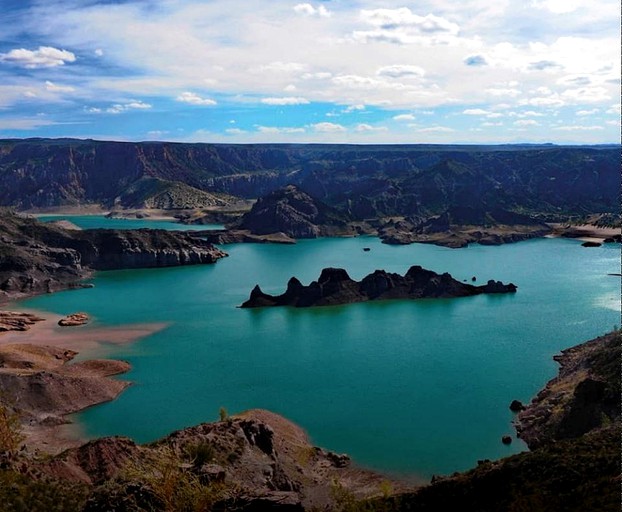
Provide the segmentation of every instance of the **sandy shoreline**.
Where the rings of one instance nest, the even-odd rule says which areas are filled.
[[[133,220],[164,221],[179,222],[172,211],[157,209],[133,209],[115,210],[105,209],[96,205],[88,205],[90,206],[62,207],[58,207],[36,208],[20,211],[21,215],[43,218],[57,216],[97,216],[113,214],[115,218],[124,218]],[[140,218],[136,216],[144,216]]]
[[[612,238],[616,236],[620,236],[621,232],[621,228],[609,228],[599,227],[591,224],[577,225],[551,224],[553,232],[546,237],[553,238],[560,237],[576,239],[585,242],[603,243],[605,239]]]
[[[3,310],[13,310],[33,314],[45,319],[32,325],[27,331],[11,331],[0,334],[0,345],[25,343],[58,347],[69,349],[80,353],[81,359],[95,356],[108,346],[113,345],[119,345],[131,343],[164,329],[170,324],[164,322],[132,324],[111,327],[87,325],[74,327],[60,327],[57,322],[65,315],[32,309],[18,307],[14,302],[2,306]]]
[[[54,454],[66,449],[77,446],[88,440],[81,425],[73,422],[67,415],[115,398],[131,383],[109,377],[129,371],[130,366],[125,362],[100,358],[108,356],[115,346],[132,343],[168,327],[168,323],[133,324],[111,327],[88,325],[72,327],[60,327],[57,321],[64,317],[54,313],[18,307],[16,303],[9,303],[2,310],[33,314],[44,319],[32,325],[25,331],[0,332],[0,379],[4,379],[5,391],[9,399],[14,395],[13,399],[18,408],[30,402],[37,403],[39,392],[36,387],[31,390],[28,381],[39,376],[54,377],[61,387],[63,396],[71,388],[72,398],[69,402],[57,404],[47,411],[39,410],[35,407],[28,408],[23,421],[23,430],[28,448]],[[59,364],[59,358],[68,353],[72,355],[65,361]],[[62,421],[45,421],[48,416],[62,418]]]

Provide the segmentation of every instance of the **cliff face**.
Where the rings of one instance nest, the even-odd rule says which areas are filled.
[[[566,350],[554,358],[560,365],[559,376],[548,382],[546,386],[518,416],[517,427],[518,435],[533,449],[561,439],[569,439],[576,438],[592,430],[620,423],[620,366],[622,362],[622,333],[615,332]]]
[[[118,198],[122,207],[136,204],[136,188],[145,191],[141,180],[157,179],[169,184],[183,184],[193,188],[175,191],[177,206],[213,200],[200,195],[200,191],[224,193],[249,198],[259,197],[292,183],[312,196],[332,206],[338,206],[357,219],[397,215],[438,215],[453,206],[486,205],[487,209],[498,208],[509,210],[555,214],[581,214],[589,212],[617,212],[620,156],[616,146],[572,147],[540,146],[440,146],[254,145],[175,144],[171,143],[126,143],[71,140],[28,139],[0,141],[0,204],[25,208],[93,202],[110,205]],[[170,199],[140,192],[140,203],[169,204]]]
[[[307,286],[302,285],[299,280],[293,277],[288,283],[286,292],[278,296],[273,296],[262,292],[258,285],[252,291],[249,299],[240,306],[243,308],[275,306],[293,306],[298,307],[321,306],[389,299],[447,298],[469,296],[484,293],[516,293],[517,287],[511,283],[507,285],[490,280],[486,285],[478,286],[462,283],[454,279],[447,272],[441,275],[418,266],[412,266],[404,276],[379,270],[366,276],[359,282],[351,279],[344,269],[328,268],[323,269],[318,280]]]
[[[97,230],[71,231],[55,226],[46,225],[32,219],[25,219],[7,212],[0,212],[0,296],[10,297],[40,293],[81,286],[80,281],[89,275],[91,270],[107,270],[129,268],[144,268],[212,263],[227,255],[210,243],[181,232],[169,232],[162,230]]]

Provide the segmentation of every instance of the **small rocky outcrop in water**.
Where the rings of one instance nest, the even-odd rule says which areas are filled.
[[[85,325],[89,320],[89,316],[85,313],[75,313],[67,316],[63,318],[58,321],[58,325],[64,327]]]
[[[476,286],[457,281],[448,273],[440,274],[424,269],[420,266],[412,266],[404,276],[382,270],[377,270],[360,281],[352,280],[344,269],[334,268],[324,268],[318,280],[305,287],[295,276],[289,280],[285,293],[275,296],[264,293],[258,285],[252,290],[249,299],[240,306],[244,308],[275,306],[291,306],[300,307],[333,305],[374,300],[394,299],[447,298],[469,296],[484,293],[516,293],[517,287],[511,283],[507,285],[497,281],[490,280],[486,285]]]

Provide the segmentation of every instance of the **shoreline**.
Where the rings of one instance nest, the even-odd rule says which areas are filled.
[[[30,450],[55,455],[67,449],[77,447],[90,440],[83,427],[73,416],[91,407],[117,398],[133,382],[110,378],[128,372],[132,369],[128,362],[107,358],[115,346],[131,344],[168,327],[170,323],[134,324],[110,327],[87,324],[82,326],[60,327],[57,321],[65,316],[50,312],[21,307],[16,300],[2,306],[3,311],[13,311],[33,314],[43,319],[30,326],[26,331],[10,331],[0,333],[0,359],[5,359],[9,363],[0,365],[0,379],[5,378],[8,383],[21,390],[18,406],[34,401],[39,392],[37,387],[31,389],[28,385],[29,379],[50,378],[71,396],[71,403],[58,402],[47,411],[22,409],[22,430],[25,437],[24,441]],[[10,367],[12,362],[16,364],[15,368]]]
[[[16,212],[21,215],[38,218],[42,218],[58,216],[104,216],[112,214],[112,218],[136,220],[157,221],[169,221],[177,223],[181,223],[179,219],[173,215],[178,211],[145,208],[143,209],[127,209],[117,210],[104,208],[98,205],[89,205],[89,206],[33,208]]]
[[[592,224],[570,225],[551,223],[550,225],[553,231],[544,238],[567,238],[579,240],[583,242],[605,243],[606,238],[607,239],[621,236],[621,228],[606,228],[597,226]]]

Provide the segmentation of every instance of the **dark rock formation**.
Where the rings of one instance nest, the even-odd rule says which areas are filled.
[[[443,298],[470,296],[485,293],[509,293],[516,292],[516,286],[511,283],[507,285],[490,280],[485,286],[475,286],[454,280],[449,273],[440,274],[413,265],[404,276],[382,270],[377,270],[360,281],[352,280],[344,269],[332,268],[323,269],[318,280],[307,286],[302,285],[295,277],[290,278],[284,295],[274,296],[263,293],[258,284],[252,291],[249,299],[240,306],[243,308],[274,306],[289,306],[302,307],[333,305],[373,300],[396,299]]]
[[[510,405],[509,407],[512,412],[519,412],[525,409],[525,406],[518,400],[513,400]]]
[[[591,430],[620,421],[620,366],[622,359],[622,334],[615,332],[564,351],[554,359],[560,364],[559,376],[551,380],[546,386],[519,415],[516,428],[520,437],[533,449],[557,439],[576,438]]]
[[[502,435],[502,443],[506,445],[508,445],[512,443],[512,437],[508,435],[504,435],[503,437]]]
[[[597,242],[590,241],[586,241],[581,244],[584,247],[592,248],[599,247],[602,245],[601,243]]]
[[[247,230],[254,234],[263,235],[274,233],[283,233],[292,238],[315,238],[337,233],[350,234],[357,234],[347,224],[345,215],[321,202],[316,200],[293,185],[289,185],[273,192],[257,201],[249,212],[242,217],[238,227],[243,230]]]
[[[55,226],[43,224],[33,219],[23,218],[3,210],[0,214],[0,297],[14,297],[84,286],[81,282],[93,270],[104,270],[128,268],[145,268],[208,263],[213,263],[226,254],[205,240],[194,238],[187,233],[145,229],[121,231],[111,230],[94,230],[72,231]]]

